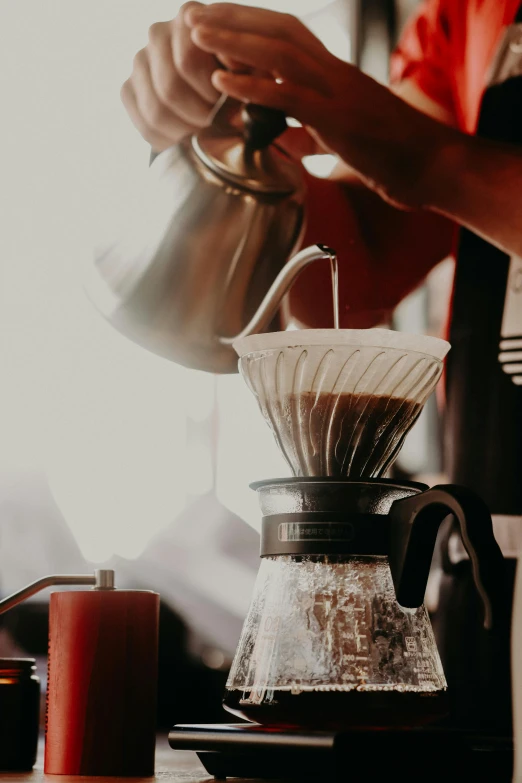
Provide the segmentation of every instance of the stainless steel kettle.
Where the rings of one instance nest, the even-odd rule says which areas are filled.
[[[237,372],[237,358],[231,343],[238,336],[262,330],[270,324],[283,297],[302,268],[316,259],[332,258],[332,251],[319,246],[306,249],[286,263],[298,244],[303,231],[305,191],[301,167],[273,145],[274,139],[288,126],[281,112],[222,98],[210,126],[159,154],[151,165],[149,183],[137,213],[126,227],[123,239],[98,253],[84,283],[91,300],[116,329],[151,351],[185,366],[215,372]]]

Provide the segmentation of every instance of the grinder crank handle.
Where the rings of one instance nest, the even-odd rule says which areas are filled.
[[[494,537],[490,512],[481,498],[469,489],[456,485],[439,485],[417,495],[395,501],[392,505],[389,515],[389,561],[398,604],[408,608],[416,608],[423,604],[433,552],[440,524],[449,514],[453,514],[458,522],[463,543],[470,558],[474,582],[484,607],[484,627],[489,630],[498,622],[497,614],[502,613],[504,574],[504,558]]]

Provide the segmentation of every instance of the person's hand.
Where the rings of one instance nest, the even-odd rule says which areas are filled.
[[[280,109],[306,126],[316,137],[320,145],[335,153],[356,170],[368,185],[395,205],[410,207],[423,206],[423,188],[441,146],[453,131],[418,111],[356,68],[337,58],[296,18],[290,15],[227,3],[217,3],[209,6],[194,5],[184,11],[184,22],[190,29],[191,40],[197,47],[221,61],[231,59],[250,67],[250,73],[236,73],[220,69],[214,70],[210,80],[215,89],[242,100]]]
[[[131,120],[144,139],[150,144],[155,152],[159,152],[179,142],[184,136],[208,125],[215,104],[222,92],[212,84],[212,74],[223,65],[235,72],[247,73],[252,70],[245,64],[223,54],[219,61],[214,54],[198,47],[191,38],[191,31],[186,20],[187,13],[206,7],[198,2],[186,2],[173,20],[154,24],[150,27],[148,44],[136,54],[131,75],[121,88],[121,98]],[[290,129],[279,141],[288,153],[298,158],[317,152],[317,142],[301,129]]]
[[[191,32],[184,19],[187,10],[195,10],[202,5],[196,2],[189,2],[182,7],[175,19],[154,24],[150,27],[148,44],[135,55],[131,77],[122,86],[121,99],[133,123],[144,138],[157,153],[178,142],[186,135],[206,125],[220,93],[211,81],[212,73],[220,66],[214,54],[201,49],[191,40]]]

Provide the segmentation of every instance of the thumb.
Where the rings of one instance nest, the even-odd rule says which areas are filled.
[[[310,155],[325,154],[327,151],[311,134],[306,128],[302,127],[295,128],[291,127],[286,131],[276,140],[276,144],[280,147],[292,157],[298,160]]]

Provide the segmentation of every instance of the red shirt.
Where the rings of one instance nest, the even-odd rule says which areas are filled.
[[[488,71],[501,39],[504,28],[513,22],[521,0],[425,0],[407,24],[398,47],[391,59],[391,83],[406,79],[415,83],[424,94],[454,114],[461,129],[469,133],[475,132],[481,98],[487,81]]]
[[[488,74],[506,27],[513,23],[521,0],[424,0],[407,24],[397,48],[392,56],[390,66],[390,80],[391,84],[410,79],[426,95],[454,116],[460,129],[471,134],[475,132],[483,93],[488,81]]]
[[[488,72],[503,35],[504,28],[513,23],[521,0],[424,0],[408,22],[391,60],[390,76],[392,83],[410,79],[423,93],[455,116],[460,129],[469,133],[475,133],[481,99],[488,80]],[[412,246],[412,257],[416,258],[416,275],[412,278],[411,270],[398,259],[394,274],[384,285],[378,279],[375,285],[368,286],[368,277],[372,272],[368,265],[364,242],[356,211],[347,210],[342,216],[344,235],[343,244],[338,246],[328,233],[333,221],[340,222],[338,216],[331,213],[328,183],[316,179],[309,189],[308,200],[309,212],[314,215],[313,225],[305,232],[304,245],[322,242],[338,248],[340,261],[341,327],[365,327],[375,325],[381,315],[384,321],[396,305],[431,268],[423,262],[424,236],[416,237],[418,247]],[[289,310],[285,310],[284,324],[289,311],[297,323],[315,327],[332,325],[331,289],[327,269],[316,264],[308,268],[298,279],[289,295]],[[368,288],[375,290],[374,302],[366,302]]]
[[[522,467],[522,391],[503,369],[499,359],[504,314],[509,295],[508,277],[511,263],[509,256],[468,230],[460,231],[449,339],[453,347],[447,361],[447,402],[444,420],[445,438],[445,469],[452,482],[466,486],[479,493],[493,513],[511,515],[522,514],[522,491],[520,479]],[[407,79],[414,82],[424,94],[454,114],[461,130],[501,142],[522,145],[522,113],[520,109],[522,78],[517,74],[491,86],[489,72],[507,27],[515,21],[521,0],[427,0],[410,22],[392,61],[392,79]],[[514,338],[520,334],[509,330],[505,335]]]
[[[501,40],[504,29],[514,21],[521,0],[424,0],[408,22],[391,60],[390,73],[392,84],[406,79],[414,82],[423,93],[455,116],[460,129],[469,133],[475,132],[482,95],[488,81],[488,72]],[[382,275],[375,280],[356,211],[345,210],[340,216],[331,208],[328,182],[316,179],[309,188],[308,199],[309,213],[314,216],[313,224],[308,227],[304,239],[304,246],[321,241],[338,249],[340,262],[339,275],[341,314],[341,327],[367,327],[386,320],[390,313],[402,298],[407,295],[430,270],[425,255],[425,234],[421,231],[411,239],[411,257],[416,259],[414,271],[398,257],[389,263],[393,270],[383,283]],[[331,290],[328,271],[324,265],[314,264],[301,275],[290,291],[289,309],[284,311],[283,323],[287,322],[288,312],[301,324],[316,327],[332,325]],[[331,231],[341,220],[343,227],[343,242],[339,245],[339,230]],[[442,239],[441,253],[446,252],[446,240]]]

